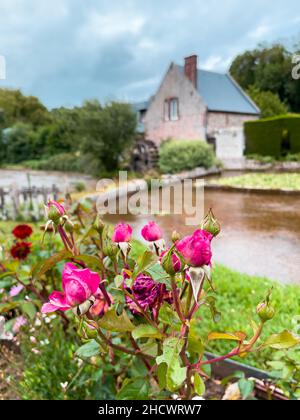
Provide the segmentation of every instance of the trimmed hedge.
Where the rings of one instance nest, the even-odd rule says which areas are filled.
[[[287,154],[296,154],[300,152],[300,114],[288,114],[254,121],[249,121],[245,123],[246,149],[246,154],[257,154],[265,156],[269,156],[280,157]]]
[[[186,170],[190,170],[199,167],[209,168],[215,164],[215,156],[212,147],[204,141],[198,140],[169,140],[162,143],[160,149],[159,164],[160,170],[164,173],[174,173]]]

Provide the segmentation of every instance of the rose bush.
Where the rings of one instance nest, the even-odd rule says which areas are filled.
[[[60,203],[52,202],[47,205],[47,221],[43,227],[44,235],[43,243],[39,245],[38,257],[34,262],[30,253],[27,261],[9,259],[11,245],[3,249],[0,267],[2,286],[8,293],[2,293],[0,312],[19,329],[31,327],[44,314],[50,322],[54,313],[66,332],[66,340],[74,340],[74,325],[81,343],[74,356],[94,364],[104,378],[109,377],[117,399],[170,399],[175,392],[182,400],[205,394],[205,382],[209,375],[209,366],[219,361],[260,351],[268,347],[285,350],[300,343],[300,336],[287,330],[261,339],[265,326],[275,315],[270,292],[266,289],[266,299],[262,302],[253,300],[253,307],[257,309],[257,319],[250,321],[254,332],[250,336],[242,331],[221,331],[217,327],[220,316],[216,303],[217,286],[212,277],[213,259],[211,245],[220,231],[220,226],[211,211],[192,234],[182,239],[178,233],[172,235],[173,241],[167,249],[161,228],[154,221],[147,224],[141,232],[147,244],[132,239],[132,228],[124,223],[117,225],[113,231],[98,218],[90,204],[71,204],[64,206]],[[216,340],[225,340],[233,344],[230,352],[208,360],[205,356],[206,348]],[[208,316],[207,308],[216,326],[207,334],[201,335],[201,319]],[[16,320],[26,316],[27,326]]]

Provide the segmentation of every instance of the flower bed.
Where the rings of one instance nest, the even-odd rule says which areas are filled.
[[[81,398],[154,399],[171,399],[174,393],[183,400],[205,395],[205,384],[209,377],[212,364],[238,356],[247,362],[247,357],[269,349],[289,349],[300,343],[300,337],[285,328],[292,324],[290,313],[275,332],[270,326],[278,309],[276,292],[272,300],[269,285],[241,301],[239,315],[233,318],[232,311],[235,297],[234,283],[224,290],[211,269],[212,259],[211,242],[216,240],[221,227],[210,211],[192,235],[183,238],[175,231],[172,237],[173,243],[167,248],[160,227],[152,221],[141,230],[145,244],[133,239],[131,226],[123,223],[118,224],[113,231],[96,216],[94,207],[90,202],[78,204],[50,202],[47,207],[47,221],[43,229],[43,243],[36,243],[29,227],[18,227],[11,236],[2,241],[0,311],[3,315],[1,334],[2,338],[18,341],[30,361],[31,369],[26,368],[20,385],[26,398],[33,398],[40,392],[44,398]],[[13,247],[25,239],[29,244],[28,255],[12,253]],[[244,377],[238,377],[243,399],[250,397]],[[221,355],[207,360],[204,352],[219,347]],[[45,370],[52,380],[44,383]],[[219,310],[222,305],[224,314]]]

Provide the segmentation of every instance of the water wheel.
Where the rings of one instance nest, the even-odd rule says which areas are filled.
[[[134,171],[143,173],[147,170],[155,168],[157,166],[159,154],[158,149],[154,142],[150,140],[139,140],[135,145],[132,155],[132,162],[131,166]]]

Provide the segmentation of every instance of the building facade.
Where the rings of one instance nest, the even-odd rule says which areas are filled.
[[[157,91],[150,100],[139,104],[135,104],[135,109],[138,113],[139,125],[139,130],[148,141],[152,141],[157,147],[164,140],[171,138],[182,140],[195,139],[209,142],[216,148],[216,140],[225,129],[228,137],[228,132],[234,132],[235,127],[240,133],[245,121],[253,120],[259,118],[260,110],[232,78],[229,74],[224,74],[198,69],[198,57],[194,55],[186,58],[183,66],[172,63],[168,69]]]

